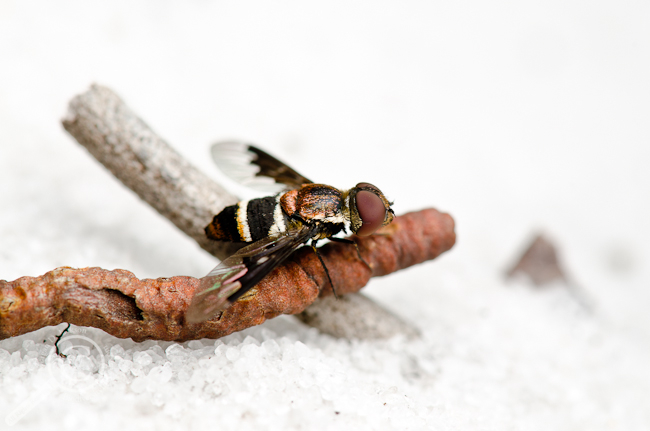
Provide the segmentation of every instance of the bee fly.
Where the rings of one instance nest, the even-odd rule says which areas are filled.
[[[329,273],[316,247],[319,240],[327,239],[356,245],[354,241],[332,236],[347,231],[362,236],[372,235],[377,229],[392,222],[394,215],[391,205],[379,189],[368,183],[360,183],[346,192],[324,184],[315,184],[288,166],[256,147],[239,142],[216,143],[212,148],[212,157],[225,174],[245,185],[268,191],[280,192],[275,195],[241,202],[223,209],[205,229],[207,237],[214,240],[251,243],[223,261],[201,280],[186,314],[187,322],[194,323],[204,321],[213,317],[243,295],[286,259],[296,249],[309,242],[321,262],[331,284]]]

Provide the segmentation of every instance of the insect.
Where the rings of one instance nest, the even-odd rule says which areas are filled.
[[[357,245],[354,241],[333,236],[342,232],[350,232],[360,236],[371,235],[378,229],[391,223],[394,217],[392,205],[378,188],[368,183],[360,183],[349,190],[340,190],[328,185],[314,183],[291,168],[265,152],[249,144],[234,141],[215,144],[212,148],[212,157],[224,173],[243,184],[259,189],[278,193],[272,196],[243,201],[223,209],[205,229],[207,237],[214,240],[251,243],[224,260],[203,278],[186,313],[186,320],[190,323],[201,322],[212,318],[242,296],[285,260],[296,249],[308,243],[316,253],[333,287],[329,273],[316,247],[319,240],[327,239]],[[358,256],[362,260],[357,247]]]

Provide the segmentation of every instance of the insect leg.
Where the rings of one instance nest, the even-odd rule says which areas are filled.
[[[357,244],[354,240],[352,240],[345,238],[330,237],[329,240],[332,241],[354,245],[357,252],[357,254],[360,260],[365,264],[372,270],[372,269],[369,263],[361,256],[359,248]]]
[[[311,247],[314,251],[321,263],[329,281],[335,298],[337,299],[339,298],[337,294],[328,270],[316,246],[317,240],[315,242],[312,238],[311,245]]]

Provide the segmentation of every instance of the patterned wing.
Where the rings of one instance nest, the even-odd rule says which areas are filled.
[[[284,190],[299,188],[303,184],[308,184],[313,182],[282,162],[267,153],[252,145],[239,141],[216,142],[211,149],[212,158],[220,169],[231,178],[244,185],[266,192],[274,194]]]
[[[306,242],[315,234],[313,226],[303,226],[296,229],[290,230],[278,236],[265,238],[243,248],[223,261],[202,279],[200,284],[185,315],[187,323],[196,323],[211,319],[243,295],[286,259],[291,253]]]

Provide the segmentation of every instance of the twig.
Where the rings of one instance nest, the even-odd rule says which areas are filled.
[[[352,339],[385,339],[398,335],[402,335],[412,339],[421,334],[417,327],[399,317],[388,309],[384,308],[370,298],[360,293],[353,293],[336,298],[332,296],[319,298],[315,303],[308,307],[301,313],[295,316],[306,324],[317,328],[322,332],[339,338]]]
[[[67,355],[63,354],[60,350],[58,345],[61,340],[61,339],[66,332],[68,332],[71,327],[71,323],[68,323],[66,328],[56,337],[56,340],[54,344],[56,350],[56,354],[62,357],[67,357]]]
[[[318,297],[332,294],[327,278],[316,256],[308,246],[294,253],[284,265],[277,269],[222,314],[220,318],[197,324],[185,324],[184,313],[200,280],[192,277],[179,277],[139,280],[130,272],[123,270],[110,271],[98,268],[72,269],[64,266],[39,277],[23,277],[12,282],[0,281],[0,339],[18,335],[66,322],[81,326],[94,326],[120,338],[130,337],[136,341],[152,339],[181,341],[204,338],[217,338],[256,325],[281,314],[293,314],[301,312]],[[391,235],[377,235],[356,239],[363,258],[370,264],[372,271],[358,259],[356,250],[348,244],[330,243],[320,249],[340,294],[355,292],[365,285],[371,276],[381,276],[436,257],[453,246],[455,239],[453,218],[432,208],[397,217],[390,227]]]
[[[64,128],[117,178],[141,198],[193,239],[204,249],[222,260],[235,250],[232,244],[212,241],[205,236],[204,229],[214,215],[226,206],[238,202],[236,198],[189,163],[154,132],[110,89],[94,83],[89,90],[71,100],[67,117],[62,122]]]

